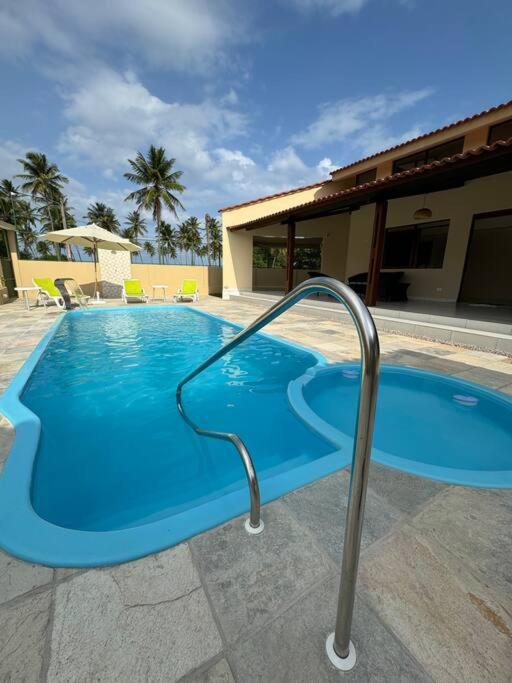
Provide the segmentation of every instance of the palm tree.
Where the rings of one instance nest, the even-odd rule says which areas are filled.
[[[120,223],[116,216],[114,211],[112,208],[101,202],[96,202],[88,206],[86,218],[90,223],[95,223],[101,227],[115,234],[119,234],[120,230]]]
[[[50,246],[48,242],[44,240],[42,240],[37,242],[36,247],[37,251],[39,255],[42,259],[49,259],[51,255],[51,251]]]
[[[220,265],[222,253],[222,229],[219,221],[214,218],[210,218],[208,229],[209,231],[209,244],[210,254],[214,262],[217,261],[217,265]]]
[[[12,224],[16,225],[16,206],[19,200],[18,196],[18,188],[8,179],[4,179],[0,181],[0,219]]]
[[[163,257],[168,256],[172,259],[175,259],[177,255],[178,237],[176,230],[168,223],[164,221],[161,221],[160,228],[157,237],[160,252]]]
[[[191,257],[191,265],[195,265],[195,255],[199,254],[202,244],[200,232],[200,225],[199,220],[193,216],[182,222],[179,227],[179,240],[180,246],[187,254],[190,253]]]
[[[21,189],[31,194],[33,200],[41,204],[47,215],[52,231],[54,228],[54,218],[52,215],[51,207],[62,195],[62,188],[70,181],[67,177],[61,174],[57,165],[49,162],[45,154],[37,152],[27,152],[25,159],[17,159],[22,166],[24,172],[17,175],[22,181]]]
[[[147,253],[151,260],[154,257],[155,253],[155,248],[152,242],[150,241],[146,241],[143,245],[143,250]],[[142,251],[141,253],[141,261],[142,259]]]
[[[14,225],[17,230],[17,236],[22,240],[24,248],[22,257],[31,258],[35,255],[34,248],[37,246],[38,234],[36,227],[39,220],[39,210],[35,208],[27,201],[20,196],[18,188],[8,179],[3,179],[0,183],[0,219]]]
[[[168,159],[164,148],[151,145],[146,156],[139,151],[134,160],[128,159],[132,170],[124,174],[124,178],[142,187],[128,194],[124,201],[135,201],[139,210],[151,211],[156,224],[157,235],[159,234],[163,208],[167,208],[173,216],[177,216],[177,208],[185,209],[175,193],[183,193],[185,188],[179,181],[182,175],[182,171],[173,170],[175,158]]]
[[[128,239],[132,240],[135,244],[139,244],[140,239],[147,234],[147,228],[145,219],[141,216],[140,211],[136,210],[129,213],[125,222],[127,226],[124,231]]]
[[[15,211],[16,212],[15,219],[18,230],[18,234],[23,242],[26,251],[31,257],[34,256],[34,247],[38,250],[38,241],[39,233],[36,227],[39,219],[39,211],[33,207],[30,203],[24,200],[17,200]]]
[[[200,223],[197,217],[191,216],[188,220],[188,242],[189,249],[191,253],[191,262],[193,266],[195,262],[195,255],[199,255],[202,247],[202,240],[200,231],[201,229]]]

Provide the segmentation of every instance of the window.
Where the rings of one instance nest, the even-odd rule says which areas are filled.
[[[403,226],[386,230],[383,259],[383,268],[442,268],[448,233],[449,220]]]
[[[357,174],[355,180],[355,186],[360,185],[376,180],[376,167],[367,171],[362,172]]]
[[[394,161],[393,166],[393,173],[397,173],[421,166],[429,163],[435,160],[440,160],[447,157],[450,157],[458,153],[462,152],[464,143],[464,138],[462,137],[446,143],[441,144],[431,148],[419,151],[415,153]]]
[[[488,144],[492,144],[498,140],[507,140],[512,137],[512,119],[510,119],[501,123],[491,126],[489,130]]]
[[[286,246],[282,244],[275,245],[258,243],[255,241],[253,249],[253,268],[285,268],[287,261],[287,253]],[[313,238],[305,244],[299,244],[303,240],[297,239],[295,244],[294,257],[294,268],[308,270],[320,270],[321,266],[321,241]]]
[[[6,259],[10,258],[8,246],[8,242],[7,231],[3,230],[0,230],[0,259]],[[1,270],[0,273],[1,276]]]

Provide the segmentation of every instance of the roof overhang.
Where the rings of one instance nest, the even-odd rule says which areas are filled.
[[[229,231],[251,230],[281,223],[299,222],[356,210],[362,206],[382,200],[388,200],[452,189],[463,185],[468,181],[512,170],[512,138],[505,141],[499,141],[490,146],[486,145],[442,160],[345,190],[272,214],[237,225],[229,227]]]

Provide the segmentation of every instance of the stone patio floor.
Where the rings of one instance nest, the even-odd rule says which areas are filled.
[[[102,569],[74,570],[35,566],[0,553],[0,681],[266,681],[512,681],[512,504],[510,492],[450,486],[371,464],[353,634],[359,662],[351,672],[342,675],[329,665],[323,645],[334,624],[348,484],[348,472],[341,471],[291,493],[264,507],[265,533],[251,538],[244,531],[241,517],[166,551],[130,563]],[[512,394],[512,362],[510,358],[397,335],[380,334],[383,362],[400,363],[456,375]],[[26,312],[19,302],[0,306],[0,393],[59,313],[37,310]],[[358,359],[357,337],[350,325],[289,312],[269,326],[269,332],[314,348],[333,361]],[[257,303],[225,302],[209,296],[196,305],[239,323],[248,323],[263,310]],[[0,416],[0,466],[7,457],[13,428]]]

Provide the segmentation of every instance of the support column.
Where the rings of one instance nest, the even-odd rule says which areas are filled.
[[[294,220],[287,223],[288,230],[287,233],[287,256],[286,279],[286,293],[292,290],[294,285],[293,281],[294,277],[294,261],[295,239],[296,228]]]
[[[371,248],[368,275],[368,281],[366,291],[365,302],[367,306],[376,306],[377,300],[380,272],[382,264],[385,236],[385,231],[387,212],[387,200],[381,200],[376,203],[374,219],[372,244]]]

